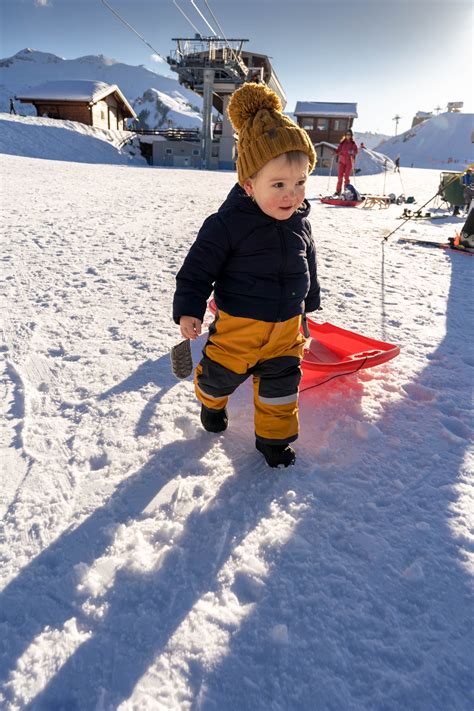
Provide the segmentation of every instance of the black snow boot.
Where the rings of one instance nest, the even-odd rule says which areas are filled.
[[[271,467],[287,467],[294,464],[296,459],[295,451],[287,444],[276,445],[265,444],[256,439],[256,447],[258,451],[262,453],[267,463]]]
[[[209,409],[202,404],[201,411],[201,422],[204,428],[209,432],[218,433],[226,430],[228,425],[228,416],[226,408],[218,410]]]

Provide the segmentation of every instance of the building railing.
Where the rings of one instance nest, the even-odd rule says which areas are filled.
[[[155,129],[148,129],[132,128],[131,131],[137,135],[152,135],[161,136],[170,140],[200,140],[200,128],[185,129],[177,128]]]

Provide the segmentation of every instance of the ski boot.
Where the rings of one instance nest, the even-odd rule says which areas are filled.
[[[296,459],[295,451],[287,444],[276,445],[265,444],[256,439],[256,447],[258,451],[262,453],[268,465],[273,468],[278,467],[287,467],[294,464]]]
[[[213,410],[202,405],[201,410],[201,422],[205,430],[209,432],[217,433],[225,431],[228,425],[228,418],[227,409],[225,408],[218,410]]]

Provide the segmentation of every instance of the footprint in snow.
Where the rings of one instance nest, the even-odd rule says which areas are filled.
[[[445,417],[440,421],[446,430],[457,437],[466,440],[470,440],[470,430],[468,426],[463,422],[457,418],[453,417]]]

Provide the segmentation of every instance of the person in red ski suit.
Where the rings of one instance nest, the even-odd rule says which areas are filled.
[[[358,151],[357,146],[353,139],[353,132],[349,129],[345,134],[340,143],[336,151],[336,155],[338,160],[338,178],[336,190],[336,194],[340,194],[342,189],[342,183],[344,178],[344,189],[350,181],[350,178]]]

